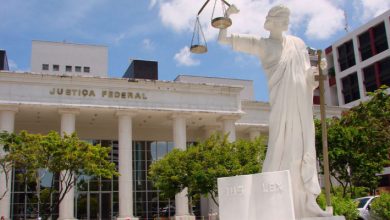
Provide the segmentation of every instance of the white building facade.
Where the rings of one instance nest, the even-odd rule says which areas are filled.
[[[383,85],[390,86],[390,51],[389,47],[390,37],[390,9],[384,13],[365,24],[355,30],[350,32],[327,48],[325,50],[326,58],[328,62],[329,82],[326,87],[327,91],[327,103],[331,105],[340,106],[352,107],[367,99],[367,92],[371,92]]]
[[[328,64],[328,71],[329,79],[325,86],[326,92],[326,104],[334,106],[351,107],[355,106],[368,99],[368,92],[372,92],[384,85],[390,87],[390,51],[389,45],[390,39],[390,10],[387,11],[356,29],[350,32],[327,48],[325,49],[325,53]],[[386,191],[390,191],[390,166],[387,166],[382,173],[376,175],[382,176],[379,185],[379,190]],[[390,95],[390,88],[387,90]]]
[[[60,55],[65,61],[61,62],[56,60],[36,58],[42,54],[35,51],[32,58],[33,73],[18,73],[0,70],[0,130],[15,132],[26,130],[31,133],[45,134],[52,130],[62,133],[76,132],[81,139],[112,148],[110,160],[116,164],[121,176],[110,180],[85,176],[79,179],[76,185],[61,203],[58,212],[52,214],[54,218],[65,219],[137,219],[148,219],[165,218],[175,214],[177,219],[195,219],[190,214],[185,191],[170,200],[159,199],[158,191],[147,177],[148,170],[151,163],[161,158],[174,148],[185,149],[188,145],[205,139],[215,132],[227,134],[230,141],[238,139],[253,139],[261,135],[268,135],[269,104],[253,100],[252,81],[214,78],[207,78],[207,83],[197,76],[180,76],[174,81],[167,81],[119,78],[95,77],[104,71],[92,72],[95,68],[94,63],[67,60]],[[15,170],[12,179],[12,189],[0,203],[0,216],[13,219],[37,218],[31,215],[38,206],[32,199],[34,191],[27,188],[15,178]],[[43,64],[49,64],[49,69],[54,63],[59,65],[90,66],[92,75],[68,72],[39,70]],[[336,107],[328,107],[328,117],[340,116],[343,109]],[[207,216],[208,209],[203,208],[204,212],[196,214]],[[319,115],[319,108],[315,105],[315,114]],[[44,180],[40,188],[47,187]]]

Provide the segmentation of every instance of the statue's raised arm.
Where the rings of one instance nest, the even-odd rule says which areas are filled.
[[[258,36],[251,35],[245,34],[233,34],[229,36],[227,34],[227,29],[220,29],[218,39],[219,43],[232,46],[233,50],[259,56],[263,53],[263,50],[261,44],[261,38]],[[239,13],[239,12],[238,8],[234,5],[233,4],[227,9],[226,14],[226,16],[230,17],[230,15]]]

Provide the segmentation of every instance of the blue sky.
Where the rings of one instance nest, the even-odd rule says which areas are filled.
[[[109,76],[114,77],[121,77],[129,64],[129,59],[136,59],[155,60],[159,62],[159,80],[172,80],[180,74],[248,79],[254,81],[255,93],[256,100],[267,101],[268,97],[266,80],[261,68],[260,62],[254,57],[234,52],[230,48],[220,45],[216,42],[217,30],[210,27],[210,21],[213,0],[209,4],[205,11],[201,15],[201,20],[208,44],[208,53],[201,55],[190,54],[188,50],[191,40],[193,26],[196,14],[204,1],[200,0],[17,0],[0,0],[0,48],[7,50],[11,70],[18,71],[30,71],[31,40],[41,40],[104,45],[109,48]],[[310,46],[316,48],[325,48],[347,33],[344,29],[347,20],[349,30],[353,30],[374,17],[390,9],[390,1],[385,0],[227,0],[240,8],[240,13],[232,16],[233,25],[228,32],[254,34],[268,37],[263,28],[264,19],[268,10],[274,5],[282,3],[287,5],[291,10],[290,28],[288,32],[301,38]]]

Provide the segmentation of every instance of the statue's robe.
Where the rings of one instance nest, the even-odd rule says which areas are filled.
[[[258,38],[246,35],[232,35],[232,45],[234,50],[249,53],[258,56],[262,62],[263,67],[268,79],[269,99],[270,105],[269,128],[269,137],[267,153],[263,166],[263,172],[268,172],[286,170],[290,171],[292,183],[295,214],[296,218],[320,216],[325,215],[315,202],[315,198],[321,191],[318,180],[316,164],[315,139],[315,130],[313,118],[313,91],[318,84],[315,81],[313,72],[311,67],[307,48],[302,40],[293,36],[284,36],[283,41],[281,46],[282,50],[280,56],[276,56],[274,60],[265,59],[265,56],[269,56],[279,47],[275,47],[275,40],[266,38]]]

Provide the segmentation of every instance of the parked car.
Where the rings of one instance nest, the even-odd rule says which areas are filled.
[[[359,216],[358,220],[369,220],[370,218],[370,207],[371,203],[379,196],[366,196],[368,197],[363,197],[355,199],[355,201],[359,202],[358,204]]]

